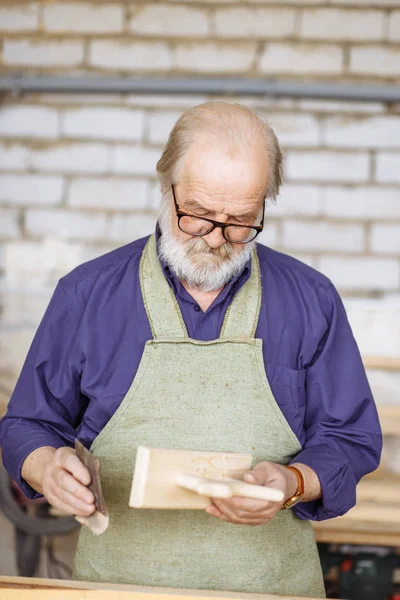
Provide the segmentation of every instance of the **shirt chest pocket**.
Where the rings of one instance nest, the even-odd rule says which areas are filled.
[[[306,369],[296,370],[283,366],[270,363],[266,365],[266,370],[269,382],[276,401],[281,408],[291,409],[296,412],[304,410],[306,393]]]

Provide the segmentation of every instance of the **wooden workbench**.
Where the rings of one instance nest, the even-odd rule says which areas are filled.
[[[0,596],[1,600],[54,600],[214,600],[303,600],[299,597],[267,595],[261,594],[230,593],[193,590],[181,590],[165,588],[156,588],[124,585],[106,584],[60,580],[0,576]]]

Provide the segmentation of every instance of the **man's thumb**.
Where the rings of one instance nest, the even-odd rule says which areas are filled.
[[[243,479],[246,483],[258,485],[262,485],[263,483],[263,479],[258,471],[254,470],[245,474]]]

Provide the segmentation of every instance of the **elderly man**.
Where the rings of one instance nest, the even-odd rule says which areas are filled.
[[[68,513],[84,516],[94,512],[94,497],[87,487],[90,475],[71,448],[77,437],[101,459],[104,494],[110,515],[110,527],[98,538],[85,528],[81,531],[75,562],[75,577],[83,580],[108,581],[170,587],[323,596],[325,591],[310,521],[340,516],[354,506],[356,484],[362,476],[378,466],[382,440],[376,411],[359,354],[339,296],[327,278],[299,261],[254,242],[263,227],[265,199],[276,199],[281,181],[282,156],[274,132],[251,111],[237,105],[211,102],[189,110],[176,122],[157,167],[163,199],[156,233],[78,267],[60,281],[33,342],[1,428],[4,465],[30,498],[42,493],[52,505]],[[284,504],[240,498],[214,500],[205,511],[128,509],[128,500],[137,446],[253,453],[254,463],[244,481],[277,488],[284,492]]]

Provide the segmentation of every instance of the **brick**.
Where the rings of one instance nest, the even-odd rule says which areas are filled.
[[[45,67],[54,66],[77,66],[82,63],[84,55],[84,47],[82,42],[78,41],[49,41],[5,40],[3,46],[3,62],[5,65],[34,66],[41,66]]]
[[[109,239],[123,243],[138,239],[154,232],[155,226],[157,219],[157,215],[139,214],[135,215],[113,215],[109,232]]]
[[[50,147],[43,149],[37,149],[32,151],[31,164],[34,169],[45,171],[49,171],[72,172],[76,173],[85,172],[101,173],[109,170],[111,157],[109,147],[103,144],[68,144],[62,146]]]
[[[300,30],[300,35],[306,39],[327,40],[379,40],[383,38],[385,25],[385,12],[376,10],[351,10],[324,8],[303,9]]]
[[[283,244],[284,248],[310,251],[310,250],[350,252],[359,252],[364,249],[365,241],[365,233],[362,225],[335,224],[322,221],[307,222],[296,220],[288,220],[283,223]]]
[[[148,198],[148,204],[149,208],[153,210],[158,212],[160,208],[161,204],[161,200],[162,196],[159,182],[158,180],[151,183],[150,186]]]
[[[235,7],[233,8],[222,8],[216,11],[215,16],[215,32],[218,37],[227,38],[231,38],[235,37],[249,39],[259,38],[260,39],[266,39],[285,37],[294,35],[296,23],[296,13],[294,9],[256,8]]]
[[[380,77],[391,76],[398,77],[400,72],[400,49],[395,47],[360,46],[350,49],[350,61],[349,72],[357,74],[368,74]]]
[[[362,148],[400,148],[400,121],[399,117],[381,116],[370,118],[356,119],[352,117],[342,116],[327,119],[324,124],[324,141],[328,146]]]
[[[56,235],[61,238],[71,239],[94,240],[104,237],[106,229],[106,217],[104,214],[86,213],[75,211],[57,210],[27,210],[25,217],[25,228],[28,235],[37,236],[52,236]]]
[[[371,251],[379,254],[384,253],[400,255],[400,224],[395,225],[393,224],[377,224],[372,226],[371,231],[371,236],[370,240],[371,246]]]
[[[0,201],[18,205],[56,205],[62,202],[63,188],[63,178],[58,176],[37,175],[27,174],[20,174],[16,175],[3,175],[0,179]]]
[[[278,228],[277,224],[273,223],[265,223],[264,226],[263,231],[259,234],[257,238],[257,242],[270,247],[276,248],[278,245],[278,241],[279,237]]]
[[[58,112],[52,109],[26,105],[19,106],[10,106],[0,109],[0,136],[5,137],[18,137],[49,138],[55,138],[58,134]]]
[[[239,73],[248,71],[252,66],[256,51],[256,45],[253,43],[217,44],[213,42],[205,43],[182,43],[177,45],[174,50],[174,67],[182,71],[212,73]]]
[[[325,100],[301,100],[297,103],[297,107],[301,110],[324,113],[338,113],[336,112],[345,113],[380,113],[385,112],[386,108],[385,104],[376,102],[331,101]]]
[[[355,219],[371,220],[380,219],[400,219],[400,194],[399,190],[395,188],[377,187],[349,187],[333,186],[325,188],[324,193],[324,207],[323,212],[328,216],[336,218]]]
[[[388,6],[398,6],[398,0],[358,0],[358,4],[361,8],[365,6],[371,5],[376,6],[381,5],[385,7]],[[354,5],[356,0],[331,0],[331,4],[349,4]]]
[[[70,32],[74,33],[78,32],[91,33],[110,33],[122,31],[124,18],[123,7],[116,4],[104,4],[96,5],[76,3],[58,3],[46,4],[43,7],[43,25],[45,30],[52,32]]]
[[[130,140],[140,140],[142,136],[144,123],[144,113],[133,109],[112,107],[108,108],[94,107],[84,107],[65,111],[62,115],[61,126],[61,134],[68,137],[119,140],[123,139]]]
[[[184,109],[193,107],[193,106],[207,102],[208,98],[204,95],[184,94],[170,94],[166,95],[160,94],[131,94],[126,96],[126,103],[130,106],[140,107],[165,108],[184,108]]]
[[[275,132],[278,137],[280,144],[285,147],[300,146],[318,146],[320,139],[319,123],[317,119],[311,115],[278,114],[272,113],[268,119]]]
[[[30,3],[22,6],[6,6],[0,7],[0,30],[12,32],[17,31],[32,31],[38,28],[38,3]]]
[[[59,279],[82,262],[81,258],[81,245],[49,236],[47,239],[37,242],[25,240],[15,241],[7,244],[5,261],[6,283],[8,288],[22,289],[21,300],[15,298],[6,303],[7,321],[19,327],[22,320],[31,324],[36,328],[50,299],[49,295],[43,291],[50,288],[50,295]],[[35,290],[33,296],[27,296],[31,290]],[[40,296],[36,290],[43,290]]]
[[[314,45],[303,43],[290,44],[276,43],[269,43],[260,57],[259,66],[260,71],[264,73],[274,73],[312,74],[336,74],[341,73],[343,66],[343,56],[342,49],[338,46],[331,45],[327,44],[323,45]]]
[[[19,236],[20,232],[20,229],[18,221],[18,211],[14,209],[10,209],[0,208],[0,239],[12,239]]]
[[[389,21],[389,39],[395,41],[400,41],[400,11],[395,11],[390,14]]]
[[[151,42],[128,42],[104,40],[96,40],[91,43],[89,49],[89,64],[93,66],[111,70],[136,72],[137,71],[165,71],[171,69],[172,65],[172,58],[170,48],[166,43],[157,41]]]
[[[14,144],[0,144],[0,169],[3,170],[9,169],[16,170],[22,170],[26,169],[29,165],[30,161],[30,154],[29,149],[23,146]]]
[[[129,27],[131,31],[140,35],[150,35],[166,37],[206,37],[209,33],[207,12],[201,9],[191,7],[166,5],[150,3],[144,5],[134,14],[130,20]]]
[[[70,184],[68,196],[68,204],[74,207],[82,207],[99,208],[107,210],[128,209],[141,209],[146,208],[147,202],[148,185],[146,180],[135,180],[118,178],[103,178],[84,178],[74,179]]]
[[[376,160],[376,181],[386,183],[395,182],[400,182],[400,153],[382,153],[377,153]]]
[[[400,264],[398,260],[386,258],[366,257],[340,257],[324,256],[320,258],[319,269],[330,278],[336,286],[343,290],[358,290],[371,292],[378,291],[394,290],[398,288],[400,277]]]
[[[160,157],[160,152],[161,151],[137,146],[116,146],[113,150],[112,164],[111,168],[112,172],[119,173],[125,173],[141,175],[156,175],[156,164]]]
[[[279,216],[315,216],[321,213],[321,206],[322,188],[317,186],[303,185],[296,185],[284,184],[281,189],[276,205],[268,204],[266,214],[267,218]]]
[[[318,152],[305,152],[289,151],[286,155],[286,178],[292,180],[359,182],[366,181],[369,177],[369,156],[365,153],[344,153],[324,151]]]
[[[151,113],[148,118],[147,129],[147,135],[149,142],[156,144],[164,145],[167,141],[169,134],[182,113],[166,111],[156,111],[158,112]]]

